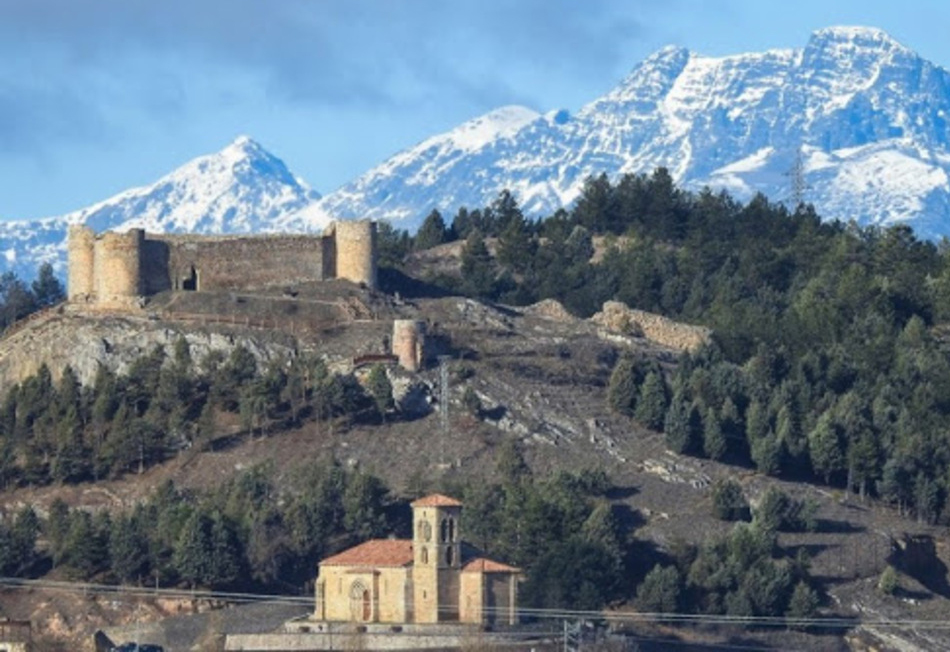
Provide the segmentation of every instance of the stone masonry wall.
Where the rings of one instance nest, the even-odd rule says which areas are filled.
[[[150,235],[146,247],[147,252],[145,269],[146,295],[166,289],[186,290],[186,283],[193,282],[197,286],[192,289],[211,291],[258,289],[264,287],[323,280],[324,276],[322,239],[318,236],[298,235],[266,235],[250,237],[209,237],[166,235]]]
[[[91,307],[118,309],[135,307],[140,297],[168,290],[243,291],[335,278],[341,278],[376,288],[376,224],[368,220],[331,223],[324,235],[288,235],[213,236],[146,234],[138,228],[125,233],[108,232],[98,235],[86,226],[70,226],[68,246],[69,275],[68,296],[72,303],[84,303]]]
[[[591,317],[591,321],[613,332],[628,335],[642,336],[650,340],[671,348],[683,351],[694,351],[709,341],[711,333],[707,328],[680,323],[659,315],[629,308],[625,304],[615,301],[604,302],[602,310]]]

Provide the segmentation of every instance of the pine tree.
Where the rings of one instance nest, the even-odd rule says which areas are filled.
[[[615,412],[629,416],[633,415],[638,391],[633,360],[628,356],[622,356],[615,365],[609,381],[607,396],[608,406]]]
[[[782,467],[782,444],[774,434],[770,432],[752,442],[750,452],[752,460],[759,472],[771,475],[777,475]]]
[[[664,430],[667,446],[674,452],[683,454],[692,450],[694,442],[692,422],[692,407],[683,395],[675,394],[668,409],[664,424]]]
[[[784,445],[785,449],[791,457],[796,458],[804,454],[807,449],[807,442],[801,431],[801,427],[793,411],[789,405],[783,405],[779,411],[776,420],[776,435],[779,441]]]
[[[70,521],[70,509],[63,500],[57,496],[50,505],[48,516],[44,528],[44,534],[49,543],[50,551],[54,567],[63,563],[64,552]]]
[[[441,214],[437,209],[433,209],[425,219],[416,234],[414,239],[413,248],[418,251],[429,249],[445,242],[447,238],[446,226]]]
[[[682,587],[682,579],[679,572],[675,566],[662,566],[657,564],[646,576],[637,590],[636,602],[637,608],[643,611],[653,613],[675,613],[679,610]]]
[[[796,585],[789,600],[788,607],[786,611],[786,617],[795,620],[811,620],[815,615],[819,605],[819,599],[817,594],[805,581],[799,581]]]
[[[216,426],[214,408],[210,400],[207,400],[202,408],[196,427],[196,437],[195,444],[200,452],[209,449],[214,438]]]
[[[371,369],[367,379],[367,388],[369,393],[373,400],[377,413],[382,420],[385,421],[387,413],[394,408],[393,392],[393,388],[385,368],[380,364],[375,364]]]
[[[147,571],[148,551],[144,534],[139,530],[137,522],[127,515],[121,515],[115,519],[110,533],[108,546],[112,570],[120,582],[127,583],[138,580]]]
[[[769,430],[767,409],[760,401],[754,400],[749,406],[746,413],[746,437],[750,446],[758,439],[765,436]]]
[[[207,580],[212,586],[224,586],[232,584],[238,579],[240,570],[240,551],[237,537],[232,526],[223,515],[216,512],[212,517],[210,533],[211,557],[211,563]]]
[[[84,579],[90,578],[98,568],[98,560],[100,553],[97,544],[91,514],[78,508],[71,513],[69,521],[69,528],[63,546],[63,564],[69,568],[77,576]]]
[[[52,466],[52,477],[60,483],[78,481],[88,473],[89,469],[88,461],[89,457],[83,446],[81,427],[75,406],[70,406],[60,419],[57,425],[57,447]]]
[[[199,584],[205,583],[213,566],[213,548],[211,538],[211,523],[207,516],[196,508],[185,522],[174,545],[172,560],[175,569],[181,578],[194,588]]]
[[[381,481],[374,476],[362,473],[356,473],[348,479],[342,498],[344,511],[343,522],[344,527],[356,540],[361,541],[382,535],[386,525],[385,513],[383,507],[383,499],[385,488]]]
[[[736,521],[747,520],[749,515],[749,506],[742,491],[742,487],[734,480],[727,479],[718,482],[713,486],[712,497],[713,514],[719,519],[729,521]]]
[[[20,575],[29,569],[34,563],[37,558],[36,543],[40,528],[39,518],[31,506],[24,506],[17,512],[9,532],[9,550],[11,554],[10,565],[6,569],[6,574],[13,575]]]
[[[660,373],[649,371],[641,387],[639,398],[636,403],[635,416],[637,420],[653,430],[662,430],[668,406],[668,402],[665,383]]]
[[[522,273],[526,271],[534,258],[537,243],[533,240],[528,224],[518,210],[517,214],[513,215],[499,235],[497,256],[500,263],[516,273]]]
[[[833,422],[831,412],[827,411],[820,416],[814,429],[808,434],[809,452],[813,470],[824,478],[825,482],[830,482],[831,476],[844,468],[845,460],[838,432]]]
[[[477,230],[472,230],[469,235],[461,252],[461,266],[462,288],[467,294],[478,297],[487,298],[491,296],[495,278],[495,272],[494,263],[485,243],[481,232]]]
[[[45,262],[39,267],[36,279],[32,282],[32,293],[35,298],[36,304],[39,308],[44,308],[60,302],[65,299],[65,292],[62,284],[56,276],[50,263]]]
[[[704,415],[703,422],[703,451],[710,459],[719,460],[723,458],[727,451],[727,443],[721,428],[719,420],[714,408],[708,407]]]

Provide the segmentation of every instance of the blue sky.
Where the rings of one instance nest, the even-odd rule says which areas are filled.
[[[804,45],[813,29],[838,24],[877,26],[943,67],[950,67],[950,2],[931,0],[579,0],[0,0],[0,219],[29,218],[66,213],[136,185],[148,184],[193,157],[220,149],[240,134],[249,134],[281,158],[316,189],[325,194],[407,146],[501,105],[517,103],[543,111],[561,108],[574,110],[610,89],[640,60],[663,45],[678,44],[709,56]]]

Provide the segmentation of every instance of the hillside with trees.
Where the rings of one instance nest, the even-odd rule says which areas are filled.
[[[808,205],[791,211],[760,196],[743,205],[724,193],[686,192],[675,187],[665,169],[650,175],[626,175],[614,184],[604,176],[589,179],[577,206],[534,223],[524,218],[511,194],[503,191],[492,205],[475,211],[460,210],[448,228],[437,212],[429,216],[416,236],[416,247],[463,239],[460,276],[442,275],[429,279],[449,290],[504,303],[523,305],[554,298],[578,316],[591,316],[607,299],[713,329],[714,344],[680,360],[674,373],[665,376],[648,360],[620,360],[608,391],[610,408],[665,434],[671,450],[754,467],[763,473],[824,483],[880,498],[926,522],[947,522],[950,491],[948,431],[950,371],[943,325],[950,317],[950,257],[945,247],[915,238],[909,227],[859,228],[853,224],[823,223]],[[606,240],[604,257],[592,263],[594,237]],[[484,243],[493,238],[498,255],[490,256]],[[401,241],[397,233],[389,238],[395,250]]]
[[[411,378],[375,363],[358,372],[351,352],[379,339],[372,333],[348,349],[345,371],[328,348],[293,349],[266,362],[242,345],[196,357],[185,338],[145,350],[120,370],[104,364],[86,385],[68,365],[56,378],[46,367],[0,394],[0,482],[7,507],[0,523],[0,569],[8,576],[280,594],[309,592],[318,560],[368,538],[407,534],[409,500],[437,489],[466,503],[464,535],[473,544],[524,569],[523,603],[531,608],[597,610],[607,607],[740,618],[809,618],[834,612],[832,545],[807,539],[813,533],[871,541],[871,509],[856,526],[835,505],[870,505],[922,530],[950,522],[949,375],[945,322],[950,318],[950,264],[945,247],[917,240],[907,228],[871,229],[823,221],[806,205],[791,211],[760,196],[743,205],[724,194],[680,191],[662,168],[653,174],[591,178],[577,206],[539,221],[527,220],[508,191],[487,207],[459,211],[450,222],[434,210],[416,235],[380,225],[383,296],[366,294],[359,315],[410,314],[429,322],[431,350],[450,354],[454,410],[448,464],[434,452],[438,373],[433,365]],[[586,319],[615,299],[640,310],[712,329],[711,342],[686,354],[639,338],[635,329],[606,340]],[[28,314],[61,300],[62,288],[47,269],[31,287],[5,276],[2,308],[14,330]],[[274,328],[299,316],[306,297],[209,297],[209,311],[242,310],[242,319],[265,305]],[[151,488],[93,509],[75,496],[94,487],[134,487],[147,478]],[[871,571],[896,596],[903,581],[882,551]],[[531,312],[542,299],[556,300],[572,314],[541,324]],[[691,478],[655,480],[645,468],[663,456]],[[404,411],[395,395],[414,382],[423,399],[420,412]],[[349,328],[342,321],[316,333],[314,341],[339,347]],[[535,432],[529,409],[548,414],[562,432]],[[288,468],[245,451],[287,447]],[[662,528],[688,500],[690,529]],[[458,257],[420,271],[419,261],[451,249]],[[24,497],[43,496],[43,509],[24,507]],[[204,483],[178,482],[205,473]]]

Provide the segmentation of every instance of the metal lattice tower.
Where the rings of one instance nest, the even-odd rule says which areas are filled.
[[[440,382],[439,404],[440,420],[440,443],[439,463],[440,467],[445,465],[445,444],[449,429],[449,364],[450,356],[442,355],[438,357],[439,362]]]
[[[581,652],[582,624],[580,620],[571,621],[565,620],[563,623],[563,652]]]
[[[801,145],[796,150],[795,158],[791,168],[786,174],[790,179],[791,191],[791,199],[796,210],[804,201],[805,193],[808,188],[804,174],[804,164]]]

